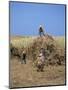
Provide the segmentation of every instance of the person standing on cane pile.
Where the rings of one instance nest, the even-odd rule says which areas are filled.
[[[23,50],[21,56],[21,64],[24,64],[22,63],[26,64],[26,52],[27,51]]]
[[[44,31],[42,25],[40,25],[39,30],[39,34],[41,38],[42,35],[45,36]]]

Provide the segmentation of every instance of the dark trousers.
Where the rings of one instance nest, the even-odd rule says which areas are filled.
[[[44,32],[39,32],[40,38],[42,35],[45,36]]]
[[[21,61],[22,65],[23,63],[26,64],[26,59],[23,59],[22,57]]]
[[[44,64],[40,64],[42,65],[37,65],[37,71],[43,71],[44,67]]]

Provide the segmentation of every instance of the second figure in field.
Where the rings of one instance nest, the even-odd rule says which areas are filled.
[[[23,50],[21,56],[21,61],[22,65],[24,62],[26,65],[26,52],[27,51]]]

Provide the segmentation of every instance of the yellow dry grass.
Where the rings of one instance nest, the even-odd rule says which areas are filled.
[[[27,36],[28,37],[24,36],[26,37],[22,36],[13,36],[15,37],[10,37],[10,41],[15,47],[19,47],[19,48],[23,47],[27,47],[31,44],[32,44],[34,40],[36,37],[37,36],[33,37]],[[54,37],[55,40],[60,47],[63,48],[65,47],[65,37],[63,36],[59,36],[61,37]]]
[[[11,80],[10,81],[10,85],[11,89],[13,87],[24,87],[37,86],[46,85],[44,86],[51,85],[64,85],[65,83],[65,66],[64,65],[58,66],[52,66],[48,65],[50,66],[45,66],[44,71],[45,72],[38,72],[37,73],[36,68],[34,68],[31,61],[27,61],[27,64],[20,64],[22,63],[18,60],[16,59],[18,58],[15,58],[11,60],[10,63],[10,72],[11,70],[10,74]]]
[[[44,72],[37,72],[35,67],[34,67],[32,62],[31,60],[27,60],[27,64],[21,64],[21,63],[20,59],[16,58],[12,58],[11,60],[10,58],[10,86],[11,88],[16,87],[26,87],[35,86],[46,85],[44,86],[51,85],[64,85],[65,83],[65,65],[59,65],[49,66],[51,65],[47,66],[45,64]],[[11,39],[10,37],[10,41],[15,47],[19,47],[19,48],[23,47],[27,47],[31,44],[32,44],[34,39],[36,38],[34,37],[12,37]],[[64,39],[64,38],[57,37],[59,38],[55,38],[56,42],[58,42],[57,44],[61,47],[63,48],[65,44]]]

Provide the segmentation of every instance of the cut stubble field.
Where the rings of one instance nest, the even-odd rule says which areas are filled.
[[[10,75],[11,78],[10,87],[24,87],[35,86],[39,86],[43,85],[41,86],[46,85],[44,86],[51,85],[64,85],[65,83],[65,66],[64,65],[58,66],[45,66],[44,71],[45,72],[38,72],[37,73],[36,68],[34,68],[31,61],[27,61],[27,64],[21,64],[21,62],[15,58],[16,59],[14,59],[10,62],[11,64],[10,72],[11,70]]]

